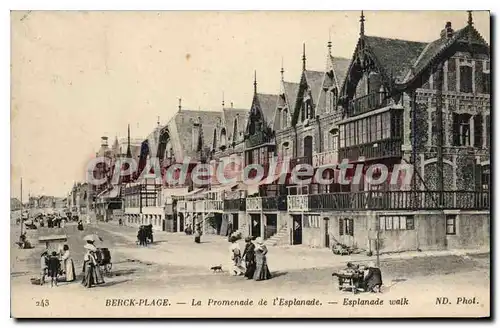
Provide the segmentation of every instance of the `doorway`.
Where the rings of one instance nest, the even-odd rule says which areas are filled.
[[[300,215],[293,215],[292,234],[292,243],[293,245],[297,245],[302,244],[302,216]]]
[[[306,136],[304,139],[303,144],[304,148],[303,149],[304,153],[304,157],[308,158],[309,159],[311,158],[312,160],[313,150],[313,140],[312,136]]]
[[[251,214],[251,235],[254,237],[259,237],[261,234],[261,223],[260,214]]]
[[[238,213],[233,213],[232,216],[232,224],[234,231],[238,230],[239,228],[239,218]]]
[[[184,214],[182,213],[178,213],[179,223],[179,232],[183,232],[184,230],[184,225],[185,227],[184,220]]]
[[[275,214],[265,214],[266,218],[265,233],[264,239],[267,239],[273,236],[277,231],[277,215]]]

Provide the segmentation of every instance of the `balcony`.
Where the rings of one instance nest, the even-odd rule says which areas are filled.
[[[288,197],[287,195],[288,211],[291,212],[299,212],[308,211],[309,209],[309,195],[289,195]]]
[[[264,211],[286,211],[287,209],[287,196],[285,195],[280,195],[278,196],[272,196],[262,197],[262,207]]]
[[[292,169],[296,166],[302,164],[312,165],[313,161],[313,158],[308,156],[302,156],[304,157],[300,157],[292,158],[290,161],[290,168]]]
[[[314,154],[312,159],[313,167],[319,167],[324,165],[333,164],[337,164],[338,162],[338,151],[336,150],[330,150],[332,151],[328,151]]]
[[[354,210],[438,210],[451,209],[474,210],[488,210],[490,206],[490,194],[487,192],[465,191],[389,191],[385,192],[373,191],[367,191],[363,192],[352,192],[308,195],[308,201],[309,209],[313,211]],[[289,210],[296,205],[290,198],[295,196],[289,196]]]
[[[218,212],[222,213],[222,212],[224,208],[224,202],[221,200],[206,200],[205,203],[205,208],[207,212]]]
[[[242,199],[228,199],[224,200],[224,211],[245,211],[246,209],[246,199],[244,198],[240,198]]]
[[[363,157],[367,160],[381,158],[397,157],[401,157],[402,153],[401,149],[402,143],[401,139],[386,139],[381,141],[365,144],[346,147],[339,149],[339,160],[347,159],[350,161],[357,161],[359,157]]]
[[[250,198],[246,198],[246,210],[247,212],[254,211],[262,211],[263,209],[262,202],[262,198],[260,197],[248,197]]]
[[[374,110],[385,107],[389,104],[389,99],[386,99],[386,94],[383,92],[373,92],[369,94],[352,100],[348,104],[347,116],[350,117],[358,115]]]
[[[205,206],[205,201],[203,200],[195,200],[194,203],[194,212],[205,212],[206,207]]]
[[[248,136],[245,142],[246,148],[251,148],[260,145],[273,142],[273,138],[264,134],[263,132],[259,131],[254,134],[249,136]]]

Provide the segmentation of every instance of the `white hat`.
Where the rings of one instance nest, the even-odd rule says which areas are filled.
[[[262,237],[257,237],[255,241],[257,244],[263,244],[264,242]]]
[[[97,249],[94,245],[90,244],[86,244],[85,246],[84,244],[84,248],[91,251],[95,251],[93,252],[97,251]]]

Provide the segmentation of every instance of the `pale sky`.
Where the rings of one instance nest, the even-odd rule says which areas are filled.
[[[75,181],[83,181],[86,164],[99,148],[101,136],[108,136],[111,144],[116,136],[125,137],[130,122],[132,137],[144,138],[155,128],[158,115],[163,125],[177,110],[179,96],[184,108],[220,110],[223,91],[227,107],[232,100],[236,108],[250,108],[253,89],[253,72],[257,69],[258,91],[265,93],[278,93],[281,62],[283,57],[286,81],[298,82],[301,70],[302,43],[306,43],[307,68],[324,71],[326,63],[326,47],[330,30],[334,56],[351,58],[359,33],[359,11],[331,12],[130,12],[12,12],[11,102],[11,192],[13,197],[19,197],[19,178],[23,176],[23,196],[26,201],[27,194],[65,196]],[[420,41],[430,41],[437,39],[447,20],[455,30],[466,25],[467,11],[435,12],[366,11],[365,33],[369,35]],[[474,26],[489,43],[490,37],[489,12],[473,12]]]

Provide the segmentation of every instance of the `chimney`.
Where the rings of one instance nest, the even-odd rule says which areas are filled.
[[[104,136],[102,136],[101,139],[101,147],[106,147],[104,148],[108,147],[108,137]]]
[[[446,22],[445,28],[441,31],[440,37],[443,38],[451,38],[454,32],[453,28],[452,30],[452,26],[451,22]]]

